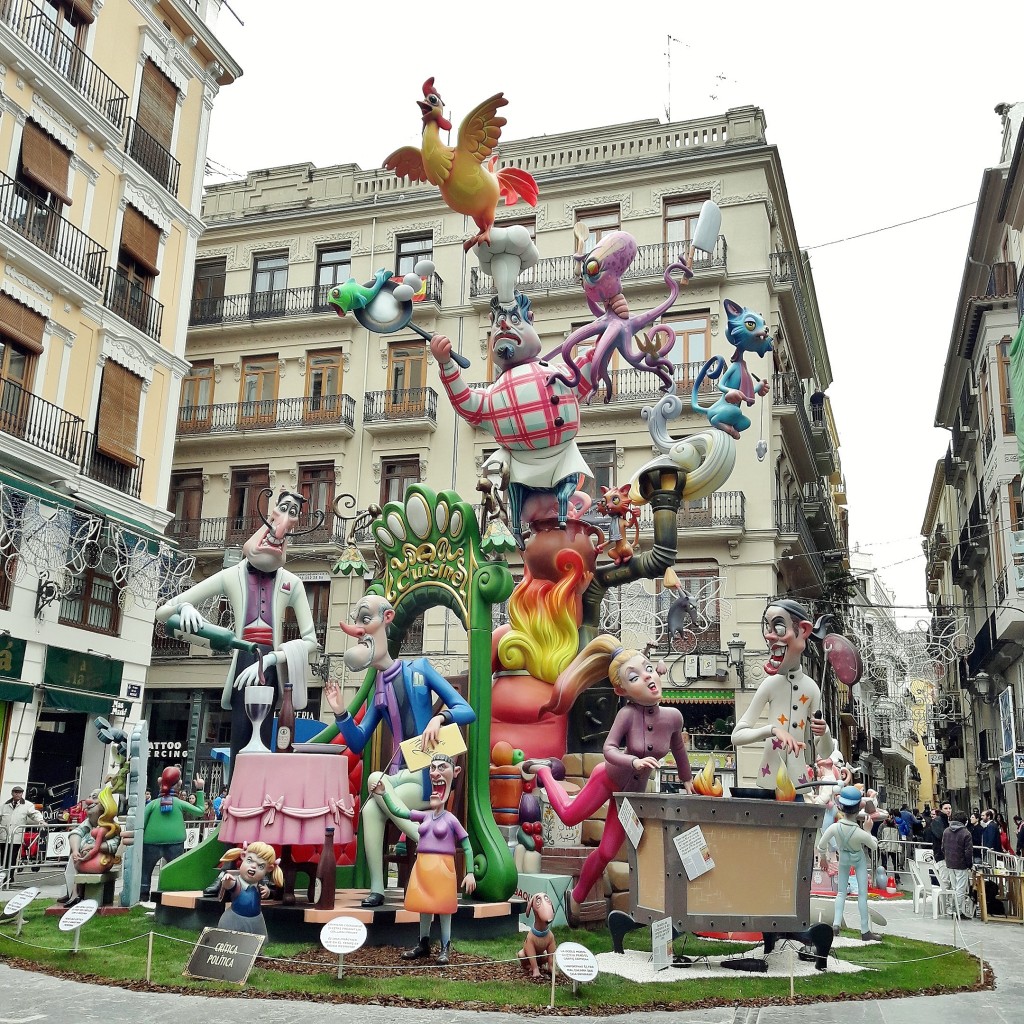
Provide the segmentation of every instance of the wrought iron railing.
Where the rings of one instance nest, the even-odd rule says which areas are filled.
[[[525,294],[578,287],[580,280],[578,262],[572,254],[540,259],[536,265],[520,274],[516,283],[516,288]],[[637,254],[630,266],[622,276],[622,280],[635,280],[661,277],[669,264],[685,261],[692,243],[688,240],[639,246]],[[724,269],[727,264],[727,245],[724,235],[720,235],[712,253],[695,252],[692,269],[697,273],[714,269]],[[494,290],[492,278],[475,267],[471,272],[470,298],[489,296]]]
[[[1001,408],[1002,430],[1004,435],[1009,436],[1015,435],[1016,431],[1015,418],[1015,413],[1012,406],[1003,404]]]
[[[326,424],[354,428],[355,404],[351,395],[336,395],[205,405],[192,405],[179,408],[177,431],[178,436],[224,433],[260,429],[277,429]]]
[[[691,501],[684,501],[677,512],[677,521],[679,529],[704,529],[745,528],[745,494],[740,491],[718,491],[704,498]],[[648,505],[640,510],[640,531],[647,532],[653,530],[653,513]],[[606,522],[597,517],[593,522],[607,531]]]
[[[994,416],[991,412],[982,439],[982,446],[983,458],[986,460],[993,447],[995,431],[995,420]]]
[[[118,130],[122,129],[127,109],[128,95],[86,55],[84,51],[63,35],[37,5],[27,0],[4,0],[0,5],[0,20],[5,24],[54,70],[66,82],[92,105]]]
[[[20,439],[36,448],[74,463],[78,462],[83,424],[83,420],[25,389],[18,383],[0,377],[0,431]]]
[[[127,277],[114,267],[108,267],[104,297],[104,305],[134,327],[154,340],[159,341],[161,336],[163,305],[147,293],[138,282]]]
[[[126,152],[163,187],[174,196],[177,196],[180,171],[180,164],[165,147],[133,118],[128,117],[124,146]]]
[[[135,498],[140,498],[144,465],[144,459],[137,455],[133,466],[118,461],[101,452],[97,447],[95,435],[85,431],[80,468],[82,473],[90,478]]]
[[[64,218],[55,210],[43,202],[22,185],[0,171],[0,221],[93,286],[101,287],[103,268],[107,258],[107,250]]]
[[[814,539],[799,499],[776,499],[775,504],[776,528],[780,534],[798,536],[804,550],[804,554],[818,578],[824,581],[824,563],[820,552]]]
[[[994,582],[994,587],[996,602],[997,605],[1001,605],[1006,601],[1008,582],[1008,567],[1004,565],[1002,569],[996,576]]]
[[[167,527],[166,534],[184,550],[190,551],[238,546],[245,542],[263,525],[263,521],[258,516],[239,516],[211,517],[173,520]],[[344,536],[334,522],[328,521],[321,527],[311,531],[308,515],[299,519],[297,529],[300,533],[288,542],[292,545],[330,544],[343,544]]]
[[[787,285],[791,286],[798,316],[806,343],[809,348],[813,346],[811,327],[799,269],[800,257],[787,251],[770,253],[770,275],[773,286]]]
[[[420,388],[396,389],[364,393],[364,423],[380,422],[391,420],[426,419],[436,424],[437,394],[432,387]]]
[[[336,314],[338,309],[328,303],[327,298],[333,285],[313,285],[303,287],[244,293],[195,299],[191,303],[189,325],[193,326],[328,313]],[[427,281],[427,288],[424,298],[415,304],[429,302],[439,307],[442,305],[443,281],[436,272]]]
[[[787,371],[773,374],[771,381],[771,396],[774,407],[793,407],[803,405],[803,387],[798,375],[794,372]]]

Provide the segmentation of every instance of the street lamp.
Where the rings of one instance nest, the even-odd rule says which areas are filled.
[[[969,683],[969,687],[977,698],[987,705],[995,704],[998,700],[997,683],[1002,681],[1000,677],[994,677],[985,671],[979,671]]]
[[[744,655],[746,643],[740,637],[738,632],[733,632],[731,639],[727,642],[728,652],[728,664],[735,669],[741,690],[745,690],[745,674]]]

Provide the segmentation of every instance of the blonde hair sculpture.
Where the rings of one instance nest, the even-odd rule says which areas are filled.
[[[279,888],[283,886],[284,882],[283,873],[279,865],[279,859],[274,848],[268,844],[260,841],[248,842],[244,847],[232,848],[225,853],[221,860],[222,864],[238,861],[246,854],[253,854],[265,865],[274,885]]]
[[[595,683],[607,677],[615,690],[619,692],[619,675],[625,663],[643,652],[623,647],[617,638],[609,634],[600,634],[588,643],[559,675],[554,684],[552,697],[542,709],[559,715],[567,713],[581,693]]]

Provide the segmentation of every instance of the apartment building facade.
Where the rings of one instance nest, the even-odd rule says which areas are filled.
[[[420,329],[447,334],[471,363],[467,380],[493,380],[486,347],[491,281],[462,249],[467,223],[444,206],[436,189],[349,164],[323,168],[303,163],[257,171],[206,191],[186,353],[192,367],[182,384],[170,502],[169,536],[198,559],[202,575],[238,558],[241,543],[256,527],[262,489],[290,486],[306,495],[312,509],[337,506],[342,517],[295,541],[288,565],[304,579],[325,653],[315,667],[353,689],[339,655],[346,642],[337,625],[366,586],[363,579],[332,573],[354,510],[400,498],[411,482],[455,491],[474,504],[481,463],[495,442],[453,415],[426,343],[409,329],[390,335],[369,334],[351,317],[339,318],[325,300],[330,287],[351,277],[366,282],[380,268],[401,276],[426,257],[437,267],[414,311]],[[766,657],[760,623],[767,596],[788,592],[812,604],[822,595],[829,565],[846,557],[846,513],[836,430],[826,392],[831,372],[809,265],[799,248],[778,152],[766,141],[763,111],[747,106],[720,117],[664,125],[650,121],[502,143],[502,160],[533,173],[542,193],[537,207],[498,208],[498,223],[528,226],[541,260],[519,278],[547,352],[590,316],[573,269],[574,229],[582,221],[593,239],[618,228],[634,234],[640,250],[622,284],[632,311],[652,308],[665,294],[664,267],[685,255],[701,203],[711,197],[723,210],[722,234],[712,252],[695,259],[695,276],[663,319],[676,333],[673,359],[679,393],[688,395],[700,365],[713,354],[731,355],[722,303],[726,296],[763,313],[772,326],[776,352],[747,363],[773,386],[739,444],[735,472],[722,490],[680,510],[677,572],[700,606],[700,626],[675,646],[669,699],[682,704],[698,762],[715,748],[722,768],[732,722],[748,705]],[[157,635],[148,711],[153,738],[203,764],[226,738],[226,721],[217,703],[226,665]],[[584,406],[579,441],[595,477],[590,489],[625,483],[651,456],[651,439],[639,411],[658,399],[656,382],[622,363],[614,369],[611,399]],[[608,596],[604,624],[627,642],[669,652],[661,585],[649,580]],[[454,620],[438,611],[405,639],[405,651],[424,652],[447,676],[465,672],[465,637]],[[707,428],[706,418],[688,411],[672,426],[676,437]],[[641,522],[641,544],[652,539],[649,513]],[[358,539],[371,567],[374,555],[364,532]],[[761,437],[769,447],[763,462],[754,453]],[[314,685],[309,713],[315,716],[319,691]],[[839,727],[835,699],[828,709]]]
[[[30,798],[45,800],[98,784],[103,749],[88,721],[98,713],[138,720],[150,656],[154,603],[189,567],[164,536],[178,394],[189,367],[184,357],[193,262],[201,230],[200,211],[210,114],[218,92],[242,73],[213,33],[221,0],[10,0],[0,6],[0,239],[5,250],[0,285],[0,782],[27,785]]]
[[[957,802],[1000,810],[1010,818],[1024,807],[1024,724],[1020,711],[1024,697],[1024,528],[1017,418],[1012,385],[1012,351],[1024,311],[1022,279],[1021,131],[1024,103],[998,105],[1002,131],[1000,163],[984,170],[935,415],[935,424],[952,431],[945,458],[936,466],[922,527],[933,635],[938,646],[953,638],[959,656],[945,662],[941,694],[959,714],[948,716],[939,740],[948,746],[939,785]]]

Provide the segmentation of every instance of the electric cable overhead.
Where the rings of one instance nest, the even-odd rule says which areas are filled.
[[[814,250],[873,235],[905,226],[950,213],[976,205],[977,199],[966,203],[903,221],[894,223],[842,238],[818,244],[802,247],[806,251]]]

